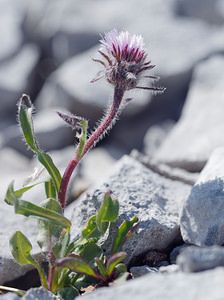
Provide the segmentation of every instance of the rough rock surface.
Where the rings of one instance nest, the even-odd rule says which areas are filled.
[[[113,90],[103,79],[93,85],[89,82],[102,67],[90,59],[97,58],[100,35],[114,28],[143,36],[148,57],[157,67],[147,74],[161,76],[158,84],[167,88],[164,94],[155,96],[147,91],[132,90],[125,96],[133,98],[122,113],[121,118],[110,134],[100,145],[104,149],[118,149],[118,154],[112,155],[116,160],[135,149],[141,153],[146,152],[148,157],[139,154],[133,158],[124,158],[112,169],[113,161],[102,155],[84,158],[72,178],[68,200],[72,201],[91,184],[90,195],[81,197],[76,204],[68,205],[64,214],[69,217],[78,203],[84,203],[74,211],[73,235],[78,234],[91,214],[99,208],[103,192],[109,188],[114,189],[121,203],[121,219],[137,215],[143,220],[139,228],[127,245],[130,251],[136,248],[138,253],[150,249],[150,260],[155,247],[162,248],[168,258],[158,262],[159,272],[173,272],[179,270],[176,264],[166,266],[168,262],[175,263],[179,249],[173,247],[184,244],[179,229],[179,211],[186,212],[185,222],[181,217],[181,231],[185,240],[199,245],[223,243],[223,217],[217,209],[222,211],[223,193],[223,150],[217,150],[216,159],[213,155],[198,179],[198,173],[189,171],[200,171],[216,147],[223,146],[223,117],[224,17],[223,0],[144,0],[123,2],[119,0],[104,1],[80,0],[61,1],[35,0],[0,0],[0,7],[0,207],[0,250],[0,284],[16,278],[27,272],[27,268],[18,266],[13,260],[9,250],[8,239],[12,232],[19,229],[27,234],[33,245],[32,255],[38,253],[36,238],[37,231],[36,220],[30,220],[14,214],[13,208],[6,205],[3,200],[7,186],[14,178],[16,187],[21,187],[22,179],[28,176],[36,163],[36,159],[30,159],[32,154],[19,142],[20,134],[16,125],[16,104],[22,93],[29,93],[36,109],[34,125],[38,132],[38,138],[43,149],[52,151],[56,164],[62,172],[74,154],[74,147],[66,148],[75,142],[73,132],[58,119],[53,119],[54,107],[59,106],[76,114],[89,118],[90,132],[112,96]],[[115,295],[121,299],[181,299],[223,300],[223,268],[196,274],[153,274],[116,288],[102,290],[103,299],[110,299]],[[43,199],[44,189],[38,187],[25,194],[24,198],[38,204]],[[198,199],[192,206],[183,206],[191,187],[196,182],[189,199]],[[149,86],[154,83],[146,78],[140,84]],[[100,290],[84,297],[94,297],[101,294]],[[167,127],[169,120],[174,123],[172,129]],[[103,246],[110,249],[109,239]],[[15,297],[14,293],[2,297]],[[112,236],[115,230],[111,227]]]
[[[197,181],[184,205],[181,213],[180,226],[182,236],[185,242],[196,245],[201,246],[222,245],[224,242],[224,232],[223,234],[224,220],[223,212],[224,206],[224,183],[223,176],[224,152],[222,147],[214,151],[205,167],[202,171]]]
[[[224,103],[224,91],[223,82],[224,76],[220,66],[224,66],[224,60],[223,56],[214,56],[207,60],[200,63],[196,68],[193,75],[193,79],[190,88],[182,114],[178,122],[158,150],[155,156],[157,160],[168,163],[169,165],[181,167],[191,171],[200,171],[205,164],[213,150],[218,147],[223,145],[224,139],[222,133],[224,129],[222,110]]]
[[[165,249],[179,234],[179,213],[183,203],[189,194],[190,186],[179,182],[167,179],[153,172],[129,156],[123,156],[116,164],[93,189],[85,196],[72,203],[70,207],[70,211],[74,210],[71,218],[73,226],[71,232],[73,237],[77,235],[86,224],[88,219],[99,209],[104,191],[111,190],[119,200],[120,206],[120,215],[118,220],[115,225],[111,227],[110,239],[114,236],[116,230],[116,226],[126,219],[131,219],[135,216],[139,217],[141,221],[137,231],[132,236],[122,249],[128,253],[128,262],[134,256],[138,255],[150,249]],[[102,248],[109,250],[112,240],[107,240]]]
[[[88,295],[82,296],[83,300],[113,300],[115,296],[122,300],[129,300],[130,298],[134,300],[139,300],[143,299],[148,300],[175,300],[179,299],[186,300],[192,299],[203,300],[207,299],[220,300],[223,298],[223,283],[222,279],[224,275],[224,268],[221,267],[216,269],[199,273],[187,274],[183,273],[159,274],[160,273],[146,275],[124,284],[108,288],[102,288]]]
[[[41,287],[39,288],[33,288],[28,291],[27,292],[23,297],[19,297],[17,294],[13,293],[9,293],[4,295],[0,295],[0,299],[3,300],[42,300],[61,300],[61,298],[56,296],[52,293]]]
[[[207,247],[203,248],[194,246],[190,246],[183,250],[177,258],[177,263],[182,271],[187,272],[197,272],[215,268],[219,266],[224,266],[224,247],[217,246]]]

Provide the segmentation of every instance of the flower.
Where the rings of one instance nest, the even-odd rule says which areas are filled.
[[[104,75],[97,78],[91,81],[93,82],[105,76],[108,82],[118,87],[118,86],[124,90],[129,90],[134,88],[145,89],[151,90],[157,92],[162,92],[166,89],[158,87],[143,87],[137,86],[139,80],[143,77],[142,74],[144,71],[149,70],[155,67],[155,65],[150,65],[151,61],[146,61],[147,54],[144,48],[144,43],[143,39],[141,35],[132,35],[127,31],[123,31],[119,32],[115,29],[105,34],[100,41],[101,43],[101,47],[99,52],[106,60],[106,64],[103,60],[95,59],[93,60],[100,63],[105,67],[105,71]],[[154,80],[158,80],[160,78],[156,76],[143,76]]]

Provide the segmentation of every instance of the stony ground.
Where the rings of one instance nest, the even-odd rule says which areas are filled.
[[[137,257],[136,264],[130,265],[133,278],[138,278],[119,286],[100,289],[83,297],[87,300],[102,299],[148,299],[153,300],[173,299],[224,300],[223,280],[224,276],[224,160],[224,10],[223,0],[163,0],[96,1],[0,0],[0,106],[0,209],[1,213],[0,242],[0,286],[16,280],[20,283],[33,274],[30,267],[22,267],[15,263],[9,251],[8,240],[13,231],[22,230],[33,243],[33,253],[37,255],[39,251],[36,241],[36,220],[29,220],[14,214],[13,209],[3,202],[5,192],[9,183],[14,179],[16,187],[20,187],[26,177],[30,175],[37,162],[21,139],[21,135],[16,122],[16,104],[22,93],[29,93],[37,110],[34,116],[35,127],[40,145],[51,154],[62,173],[74,153],[74,133],[56,116],[55,109],[67,110],[89,119],[92,127],[101,116],[112,94],[112,88],[103,80],[91,85],[90,81],[99,70],[91,58],[96,56],[101,34],[114,28],[143,35],[149,57],[157,66],[153,74],[161,77],[160,84],[168,88],[163,95],[154,96],[145,91],[133,91],[128,94],[133,98],[125,109],[111,134],[83,160],[72,181],[65,215],[73,220],[72,237],[78,235],[87,220],[99,207],[104,192],[110,188],[120,201],[120,216],[116,225],[124,218],[140,217],[141,221],[139,228],[127,243],[124,249],[128,254],[127,264]],[[57,299],[42,289],[30,290],[22,299]],[[27,198],[37,204],[42,200],[43,192],[35,189],[27,194]],[[19,298],[14,294],[0,295],[0,300]],[[107,239],[102,246],[109,250],[110,243]]]

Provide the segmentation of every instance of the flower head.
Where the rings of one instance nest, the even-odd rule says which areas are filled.
[[[99,52],[106,60],[106,62],[99,60],[94,60],[100,63],[105,67],[105,72],[104,74],[107,80],[112,84],[116,86],[120,86],[124,90],[129,90],[135,88],[147,89],[159,92],[163,92],[165,88],[153,87],[144,87],[136,86],[141,78],[144,71],[149,70],[155,67],[155,65],[150,65],[151,61],[146,61],[147,54],[144,48],[144,43],[143,39],[141,35],[132,35],[128,32],[123,31],[119,32],[115,29],[105,34],[100,41],[101,45]],[[160,77],[153,76],[143,76],[156,80]],[[101,78],[102,76],[92,81],[93,82]]]

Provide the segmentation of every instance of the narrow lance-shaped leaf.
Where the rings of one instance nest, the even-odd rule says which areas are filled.
[[[10,249],[12,254],[14,258],[19,264],[24,265],[30,264],[32,265],[38,270],[43,287],[48,288],[47,282],[43,271],[41,267],[36,261],[30,254],[31,249],[32,251],[32,246],[28,239],[24,236],[22,232],[18,231],[16,231],[13,235],[10,240]]]
[[[51,198],[56,199],[57,197],[56,192],[55,185],[54,185],[52,180],[48,180],[50,181],[45,182],[45,193],[47,198]]]
[[[117,232],[115,236],[112,248],[112,254],[116,253],[116,252],[120,251],[123,245],[136,229],[140,222],[138,218],[136,217],[135,217],[131,220],[126,220],[122,223]]]
[[[63,258],[56,260],[55,265],[56,267],[60,267],[67,268],[77,273],[78,273],[91,276],[97,279],[101,279],[101,277],[97,274],[95,272],[89,265],[89,264],[85,262],[82,258],[77,255],[71,255],[71,256]]]
[[[4,201],[9,205],[14,205],[15,202],[17,198],[14,191],[13,182],[11,182],[7,190],[6,195]]]
[[[43,168],[39,170],[35,169],[34,173],[24,181],[24,187],[19,189],[15,191],[14,190],[13,185],[13,181],[9,186],[6,194],[5,201],[6,203],[10,205],[13,205],[15,201],[13,199],[14,197],[19,198],[21,198],[24,193],[28,191],[32,188],[39,184],[44,183],[51,181],[51,177],[50,176],[44,167],[41,167]],[[54,198],[57,196],[53,197],[53,193],[51,197]],[[55,186],[51,187],[54,188],[54,187]],[[50,198],[50,197],[51,196],[47,197]]]
[[[107,265],[107,272],[109,276],[111,276],[114,270],[115,266],[123,260],[124,260],[124,259],[127,255],[127,253],[125,252],[119,252],[115,254],[108,260]]]
[[[79,144],[76,151],[77,155],[77,159],[81,158],[86,140],[88,124],[88,122],[87,120],[83,118],[78,116],[65,114],[61,112],[57,112],[60,117],[70,126],[74,129],[76,130],[76,135],[79,140]],[[80,133],[78,132],[81,131]]]
[[[108,280],[107,279],[109,276],[104,265],[101,260],[97,257],[96,256],[95,260],[97,267],[101,275],[104,279],[104,280]]]
[[[50,176],[44,168],[40,169],[42,170],[35,170],[35,172],[28,178],[26,180],[24,184],[24,187],[19,189],[15,191],[13,186],[14,182],[12,181],[9,186],[7,190],[6,195],[4,200],[7,204],[12,205],[14,205],[15,199],[16,198],[21,198],[24,193],[28,191],[35,186],[41,183],[47,182],[51,180],[51,178]],[[52,194],[52,198],[54,198],[53,196]]]
[[[55,185],[57,192],[59,191],[60,184],[61,180],[61,176],[60,173],[54,164],[52,160],[49,155],[43,152],[40,148],[36,139],[34,129],[33,122],[32,118],[33,108],[30,98],[26,95],[24,94],[20,100],[19,103],[18,108],[19,106],[18,112],[20,124],[21,127],[24,135],[24,137],[28,145],[37,155],[38,159],[40,162],[47,170],[51,176]]]
[[[105,230],[104,222],[106,222],[115,221],[117,218],[119,210],[119,203],[117,199],[113,194],[113,193],[109,191],[104,194],[104,199],[96,218],[96,222],[97,226],[100,231],[100,232],[105,233],[105,232],[107,228]]]
[[[25,216],[29,216],[39,218],[41,218],[47,221],[50,221],[69,230],[70,226],[71,226],[71,222],[61,214],[56,212],[49,209],[40,207],[30,202],[22,200],[16,197],[13,186],[12,182],[9,187],[7,192],[5,201],[11,205],[14,205],[15,211],[17,214],[21,214]],[[55,202],[57,206],[60,206],[56,200],[50,199]]]
[[[81,134],[78,136],[79,140],[79,144],[77,148],[77,151],[76,151],[78,155],[78,158],[81,158],[84,148],[86,140],[87,133],[88,123],[85,119],[81,120],[82,129]]]
[[[29,190],[36,185],[31,185],[27,187],[22,188],[18,190],[14,191],[14,187],[13,186],[14,182],[12,181],[8,187],[4,201],[9,205],[13,205],[12,206],[16,203],[17,199],[19,199],[23,194],[25,192]]]
[[[36,205],[30,202],[22,200],[17,199],[16,203],[15,204],[15,211],[17,214],[21,214],[25,216],[35,217],[36,218],[40,218],[44,220],[53,222],[54,223],[67,229],[69,229],[71,225],[71,222],[66,218],[62,215],[49,209],[43,208]]]
[[[59,171],[54,164],[50,156],[47,154],[43,152],[38,151],[38,156],[37,154],[38,159],[40,162],[46,169],[51,176],[56,188],[57,192],[59,191],[61,180],[61,176]]]
[[[34,132],[34,128],[32,119],[33,107],[29,96],[24,94],[23,94],[19,102],[18,109],[18,113],[20,125],[23,131],[24,137],[26,141],[29,146],[34,152],[38,152],[39,148],[36,140]]]

